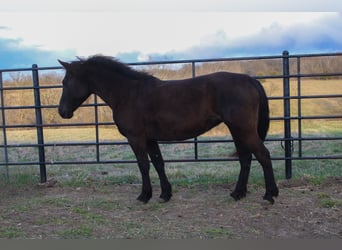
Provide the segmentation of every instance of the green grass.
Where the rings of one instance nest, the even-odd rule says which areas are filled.
[[[64,239],[82,239],[91,238],[94,230],[108,225],[108,219],[100,212],[106,210],[111,211],[120,207],[113,201],[108,199],[97,198],[81,201],[77,199],[68,197],[52,196],[39,195],[39,192],[18,205],[15,197],[9,196],[15,205],[12,205],[12,202],[8,202],[6,209],[2,209],[0,216],[0,220],[6,222],[7,217],[12,217],[15,213],[15,222],[10,225],[5,223],[0,223],[0,238],[25,238],[28,232],[23,232],[21,228],[29,224],[29,228],[43,228],[45,227],[54,228],[53,233],[56,237]],[[44,211],[41,213],[36,213],[40,209]],[[50,209],[48,214],[45,209]]]
[[[57,208],[59,208],[70,207],[72,204],[72,202],[66,198],[62,197],[58,197],[56,198],[46,198],[38,199],[37,202],[44,205],[52,205]]]
[[[239,238],[236,234],[227,229],[221,228],[209,228],[205,230],[205,234],[206,238],[211,239],[235,239]]]
[[[63,165],[53,164],[47,166],[48,178],[55,178],[64,185],[76,187],[81,186],[95,186],[108,185],[124,183],[128,183],[141,184],[141,178],[140,173],[136,164],[113,164],[75,165],[77,164]],[[239,173],[239,164],[236,160],[227,162],[173,163],[166,163],[166,171],[171,182],[175,185],[210,184],[232,183],[236,181]],[[320,183],[330,176],[341,176],[340,160],[293,160],[293,179],[300,178],[304,176],[314,183]],[[39,182],[39,166],[18,166],[9,166],[10,186],[18,188],[35,185]],[[341,155],[342,141],[313,141],[303,142],[303,156],[316,156]],[[213,157],[226,158],[234,149],[232,144],[222,143],[215,144],[199,144],[199,156],[206,158]],[[193,144],[177,144],[175,145],[161,145],[162,152],[165,159],[188,159],[193,157]],[[92,150],[88,147],[84,147],[68,149],[61,148],[60,151],[55,152],[58,157],[62,157],[62,151],[65,158],[72,158],[78,160],[95,157],[95,152],[91,155]],[[106,156],[109,159],[122,156],[126,159],[131,160],[135,160],[134,156],[130,148],[125,146],[116,148],[112,146],[102,148],[101,154]],[[252,164],[249,182],[254,184],[263,185],[263,174],[261,166],[257,161],[253,161]],[[283,160],[274,160],[273,163],[275,175],[278,180],[285,179],[285,166]],[[269,149],[272,156],[283,156],[284,152],[279,142],[267,142],[266,145]],[[153,167],[151,165],[151,178],[154,183],[159,184],[159,179]],[[5,177],[0,175],[1,182],[0,186],[8,186]],[[294,156],[298,155],[298,146],[296,141],[295,146]]]
[[[328,194],[324,193],[320,193],[316,196],[318,196],[319,202],[320,207],[326,208],[341,207],[342,205],[342,199],[339,199],[331,198]]]
[[[63,239],[82,239],[91,238],[93,232],[93,228],[90,227],[85,225],[81,225],[79,226],[74,228],[68,229],[63,230],[56,233]]]
[[[87,208],[81,207],[76,207],[72,209],[72,212],[80,215],[82,219],[86,220],[91,223],[96,224],[104,224],[106,220],[104,218],[102,215],[96,214],[92,212],[90,212]]]
[[[215,184],[221,184],[236,183],[239,172],[239,167],[237,162],[228,162],[226,163],[191,163],[173,164],[167,165],[166,170],[169,179],[173,186],[174,192],[177,192],[177,187],[190,187],[193,185],[200,185],[205,186]],[[125,184],[141,184],[141,177],[137,166],[133,165],[127,165],[128,174],[122,173],[115,176],[116,172],[114,166],[111,176],[97,178],[93,176],[93,172],[96,171],[96,166],[90,166],[82,170],[82,178],[80,178],[80,174],[76,175],[66,181],[62,177],[58,177],[58,173],[54,173],[55,178],[57,178],[60,184],[64,186],[75,187],[92,187],[98,189],[108,185]],[[338,160],[306,160],[304,161],[293,161],[293,180],[304,178],[313,184],[321,184],[329,177],[336,177],[342,175],[340,163]],[[264,183],[262,168],[257,162],[253,162],[249,180],[249,184],[263,187]],[[274,171],[277,182],[285,179],[285,171],[283,161],[274,161]],[[22,189],[29,186],[34,186],[38,183],[38,179],[33,179],[32,182],[28,182],[20,183],[11,181],[11,183],[3,188]],[[157,175],[154,170],[151,170],[151,180],[154,185],[159,185],[159,180]],[[42,202],[55,202],[57,206],[68,206],[68,201],[61,199],[60,200],[46,201]],[[99,205],[102,207],[110,207],[114,205],[110,201],[109,204],[103,203]],[[29,204],[21,209],[25,210],[30,209]],[[53,175],[48,171],[49,176]],[[129,172],[131,171],[135,171],[134,174]],[[21,180],[18,177],[16,181]],[[228,165],[233,164],[233,166]]]
[[[13,226],[1,226],[0,224],[0,238],[7,238],[5,239],[17,238],[22,237],[24,233],[22,231],[20,228]]]

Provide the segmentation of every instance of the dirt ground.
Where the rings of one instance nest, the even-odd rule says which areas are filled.
[[[342,239],[342,178],[330,178],[320,185],[314,185],[305,179],[294,181],[283,181],[279,183],[280,195],[273,206],[261,200],[264,191],[263,187],[249,186],[249,193],[245,199],[235,202],[229,195],[234,185],[202,185],[174,186],[174,195],[169,203],[158,203],[159,189],[158,185],[154,185],[154,196],[148,204],[141,204],[134,199],[140,192],[140,185],[135,184],[113,185],[103,185],[84,187],[67,187],[55,182],[48,186],[38,186],[23,190],[1,190],[0,197],[0,238],[32,238],[36,239],[95,238],[174,239],[193,238],[212,239],[271,239]]]

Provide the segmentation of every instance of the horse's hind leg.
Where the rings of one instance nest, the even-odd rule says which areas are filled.
[[[275,181],[272,164],[270,157],[270,153],[261,140],[260,140],[256,147],[254,148],[253,152],[255,156],[258,161],[262,166],[263,169],[265,182],[266,192],[263,198],[264,199],[270,201],[273,205],[274,201],[273,197],[277,197],[279,192]]]
[[[165,202],[169,201],[172,195],[172,189],[165,172],[164,163],[164,161],[162,157],[158,143],[154,141],[150,141],[147,143],[147,147],[148,153],[155,168],[158,174],[160,180],[161,192],[160,199],[164,202]]]
[[[236,200],[244,197],[247,190],[246,185],[247,187],[248,176],[250,168],[251,156],[252,152],[256,158],[262,166],[264,174],[265,182],[266,192],[263,198],[274,204],[274,197],[278,196],[278,189],[276,185],[271,161],[269,152],[257,134],[256,130],[250,129],[245,129],[240,127],[239,129],[231,129],[231,131],[239,156],[240,163],[241,167],[239,178],[237,183],[236,188],[231,195]]]

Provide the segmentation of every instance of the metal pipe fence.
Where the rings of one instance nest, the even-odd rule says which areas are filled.
[[[42,91],[47,90],[60,91],[62,87],[60,83],[45,85],[40,85],[40,74],[44,72],[61,70],[61,67],[38,67],[35,63],[31,68],[9,69],[0,69],[0,103],[1,107],[0,114],[0,167],[5,168],[4,175],[9,179],[9,167],[14,166],[25,166],[29,165],[40,166],[40,182],[46,182],[47,178],[46,166],[56,164],[62,165],[75,164],[118,164],[133,163],[137,161],[130,159],[103,159],[101,152],[101,146],[119,146],[128,145],[127,141],[103,141],[100,137],[100,128],[106,126],[113,126],[114,122],[100,120],[100,108],[107,106],[94,96],[91,103],[82,104],[82,107],[93,109],[93,122],[75,122],[71,120],[66,122],[45,123],[43,117],[46,110],[53,110],[57,113],[58,103],[42,103]],[[197,66],[209,63],[237,62],[267,60],[277,60],[281,62],[282,72],[270,75],[253,75],[261,81],[269,79],[282,79],[282,96],[268,96],[270,101],[281,101],[283,108],[282,115],[271,116],[271,122],[283,122],[283,128],[282,135],[275,137],[268,137],[265,142],[277,142],[281,144],[284,150],[284,156],[273,156],[272,160],[284,161],[285,169],[285,176],[288,180],[292,175],[292,160],[304,160],[325,159],[338,160],[342,159],[341,151],[333,155],[303,155],[303,142],[312,141],[342,141],[342,136],[335,135],[329,136],[320,134],[309,136],[303,135],[303,122],[310,120],[329,120],[342,122],[342,112],[335,114],[304,115],[302,110],[303,100],[323,100],[330,99],[342,101],[342,80],[340,93],[314,94],[302,94],[303,90],[302,81],[308,78],[342,78],[342,72],[328,72],[302,73],[302,61],[311,58],[342,58],[342,53],[309,54],[291,55],[285,50],[282,55],[276,56],[225,58],[193,60],[186,60],[151,62],[131,63],[131,67],[143,67],[159,65],[191,65],[191,76],[195,78],[197,71]],[[81,128],[86,127],[93,127],[95,133],[93,141],[77,142],[70,141],[62,142],[45,142],[44,129],[58,129],[71,127]],[[199,145],[219,143],[232,143],[232,138],[195,138],[181,142],[163,142],[162,144],[171,144],[180,143],[193,145],[193,157],[182,159],[178,158],[166,159],[166,162],[211,162],[236,161],[236,158],[204,157],[199,154]],[[73,148],[79,146],[90,146],[95,147],[94,160],[69,160],[65,159],[56,161],[46,156],[47,149],[57,147]],[[33,91],[34,102],[30,105],[7,105],[5,97],[14,91]],[[32,86],[13,86],[5,83],[4,74],[23,72],[30,73]],[[15,143],[8,140],[9,130],[29,130],[36,129],[36,141]],[[8,112],[13,110],[20,110],[25,113],[34,110],[33,121],[26,124],[8,123]],[[20,148],[35,148],[37,156],[35,160],[10,159],[8,151]],[[291,86],[295,84],[297,88],[295,94],[291,94]],[[295,143],[298,151],[294,154],[294,143]],[[338,106],[340,102],[336,101],[337,109],[342,108]]]

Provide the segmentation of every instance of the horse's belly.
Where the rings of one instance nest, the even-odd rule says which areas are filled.
[[[206,132],[212,128],[218,125],[222,120],[215,118],[209,118],[204,120],[198,119],[192,119],[194,120],[184,118],[184,119],[177,122],[163,121],[155,121],[147,125],[150,125],[146,128],[148,132],[147,133],[148,137],[152,139],[161,141],[180,140],[184,140],[196,137]]]

